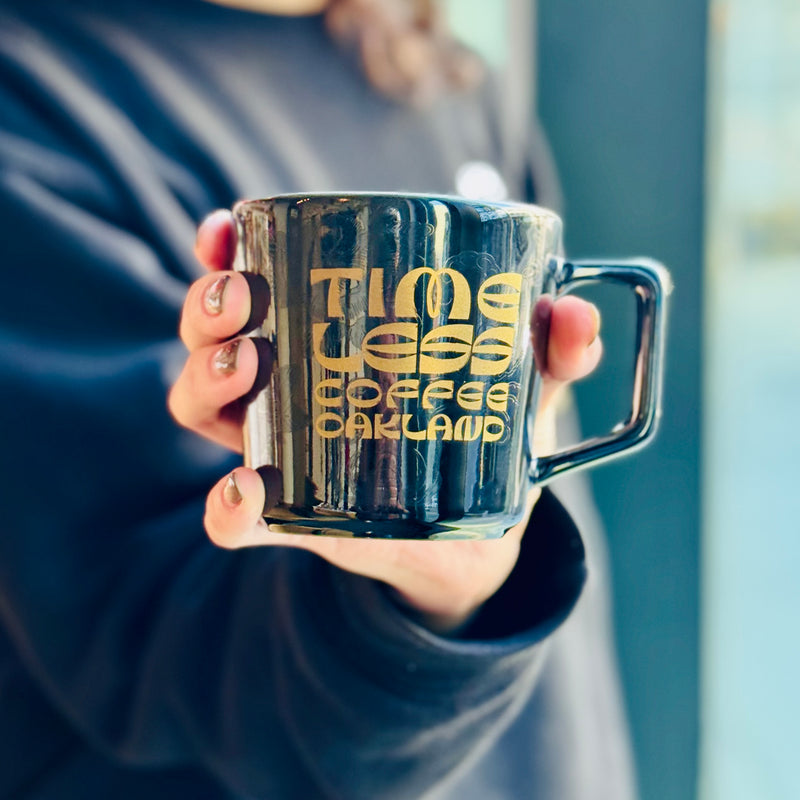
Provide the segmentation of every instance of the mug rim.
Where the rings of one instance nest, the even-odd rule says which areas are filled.
[[[558,213],[543,206],[521,201],[506,200],[502,201],[480,199],[442,193],[429,194],[418,192],[405,192],[350,190],[338,191],[301,192],[289,193],[260,198],[244,198],[237,201],[231,209],[234,214],[244,209],[273,204],[277,201],[300,202],[307,200],[315,200],[326,199],[344,202],[366,198],[408,200],[420,200],[450,204],[459,204],[479,208],[483,207],[488,209],[520,212],[528,217],[543,217],[562,223],[562,218]]]

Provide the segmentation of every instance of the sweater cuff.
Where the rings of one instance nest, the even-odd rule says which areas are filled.
[[[571,518],[551,493],[545,489],[535,507],[521,545],[520,555],[513,571],[498,592],[484,604],[468,626],[452,638],[440,636],[423,627],[393,601],[389,588],[381,582],[333,569],[326,571],[335,608],[328,609],[323,616],[337,615],[336,633],[338,649],[348,651],[363,666],[369,663],[382,682],[419,685],[463,680],[490,670],[516,673],[530,664],[532,653],[567,617],[577,601],[586,578],[585,553],[579,533]]]
[[[565,620],[576,604],[587,577],[585,549],[579,532],[572,518],[555,496],[545,488],[535,506],[522,540],[518,560],[507,580],[495,594],[485,602],[468,626],[459,632],[459,638],[496,640],[534,637],[538,640],[549,635]]]

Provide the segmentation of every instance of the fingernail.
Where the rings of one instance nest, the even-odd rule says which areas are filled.
[[[213,360],[214,369],[219,373],[223,375],[229,375],[235,372],[237,368],[238,352],[241,341],[240,339],[234,339],[221,347],[216,353]]]
[[[213,316],[217,316],[221,314],[223,309],[223,302],[225,290],[231,277],[227,275],[218,278],[212,283],[205,293],[204,302],[204,307],[207,313]]]
[[[204,218],[198,227],[196,236],[194,249],[195,253],[207,266],[212,265],[216,268],[228,269],[235,249],[235,229],[231,212],[225,209],[218,209]]]
[[[600,331],[601,325],[601,316],[599,311],[596,306],[592,304],[590,307],[592,311],[594,320],[594,333],[590,341],[587,346],[591,346],[595,342],[598,337]]]
[[[223,489],[223,498],[226,504],[230,506],[237,506],[242,502],[243,498],[238,486],[234,472],[229,475],[227,480]]]

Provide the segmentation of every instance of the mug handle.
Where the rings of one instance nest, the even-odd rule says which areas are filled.
[[[603,281],[620,284],[631,289],[637,298],[637,339],[634,366],[634,386],[630,416],[606,435],[587,439],[577,445],[547,456],[537,457],[532,453],[532,433],[537,404],[531,403],[528,419],[529,478],[534,485],[542,485],[565,473],[609,460],[629,450],[644,446],[655,432],[661,412],[661,400],[666,298],[672,288],[669,272],[659,263],[648,258],[608,264],[588,261],[553,261],[556,296],[563,295],[584,284]]]

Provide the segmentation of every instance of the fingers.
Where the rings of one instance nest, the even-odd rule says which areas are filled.
[[[217,272],[193,283],[187,294],[182,313],[179,330],[180,337],[190,351],[200,347],[224,340],[240,332],[245,326],[250,318],[252,303],[250,285],[243,273],[227,272]]]
[[[570,381],[578,379],[590,373],[596,366],[601,353],[601,344],[599,339],[600,319],[599,313],[594,305],[574,296],[568,295],[559,299],[553,304],[550,319],[546,375],[558,381]]]
[[[231,337],[262,322],[269,304],[269,291],[266,281],[258,275],[230,272],[236,247],[236,230],[231,212],[223,209],[213,212],[199,225],[195,247],[196,257],[213,273],[197,281],[191,286],[185,300],[180,325],[180,336],[190,350]]]
[[[198,228],[194,252],[199,261],[208,269],[212,271],[227,270],[231,269],[236,247],[236,229],[232,213],[224,208],[212,213],[203,220]]]
[[[259,357],[255,343],[246,336],[220,344],[209,345],[197,348],[191,352],[178,379],[169,394],[168,405],[170,411],[178,423],[240,453],[242,449],[241,419],[234,413],[231,404],[251,390],[259,370]]]
[[[542,405],[547,406],[558,391],[567,383],[584,377],[595,369],[602,355],[602,343],[599,336],[600,316],[594,305],[574,296],[566,295],[554,301],[548,297],[542,298],[535,311],[533,324],[534,336],[534,348],[538,365],[544,376]]]
[[[259,472],[241,466],[219,481],[212,489],[207,498],[204,526],[211,541],[218,546],[227,549],[272,545],[296,547],[314,550],[319,542],[324,550],[324,540],[339,541],[311,535],[290,535],[270,531],[262,517],[265,507],[274,504],[279,497],[274,492],[275,487],[265,487]],[[272,471],[273,476],[278,472]],[[268,496],[269,502],[264,501]]]
[[[213,273],[192,284],[187,294],[180,322],[180,336],[190,352],[181,374],[171,391],[168,400],[169,409],[178,423],[236,451],[242,451],[242,403],[236,402],[249,392],[263,388],[270,376],[272,365],[271,350],[264,343],[237,336],[260,325],[266,317],[269,303],[269,289],[266,281],[259,275],[229,271],[236,242],[232,215],[227,211],[218,211],[208,217],[199,227],[196,248],[197,256]]]
[[[212,542],[218,546],[228,549],[233,549],[259,543],[259,534],[267,528],[261,523],[265,499],[264,486],[257,472],[243,467],[236,469],[217,483],[208,495],[204,520],[205,529]]]

